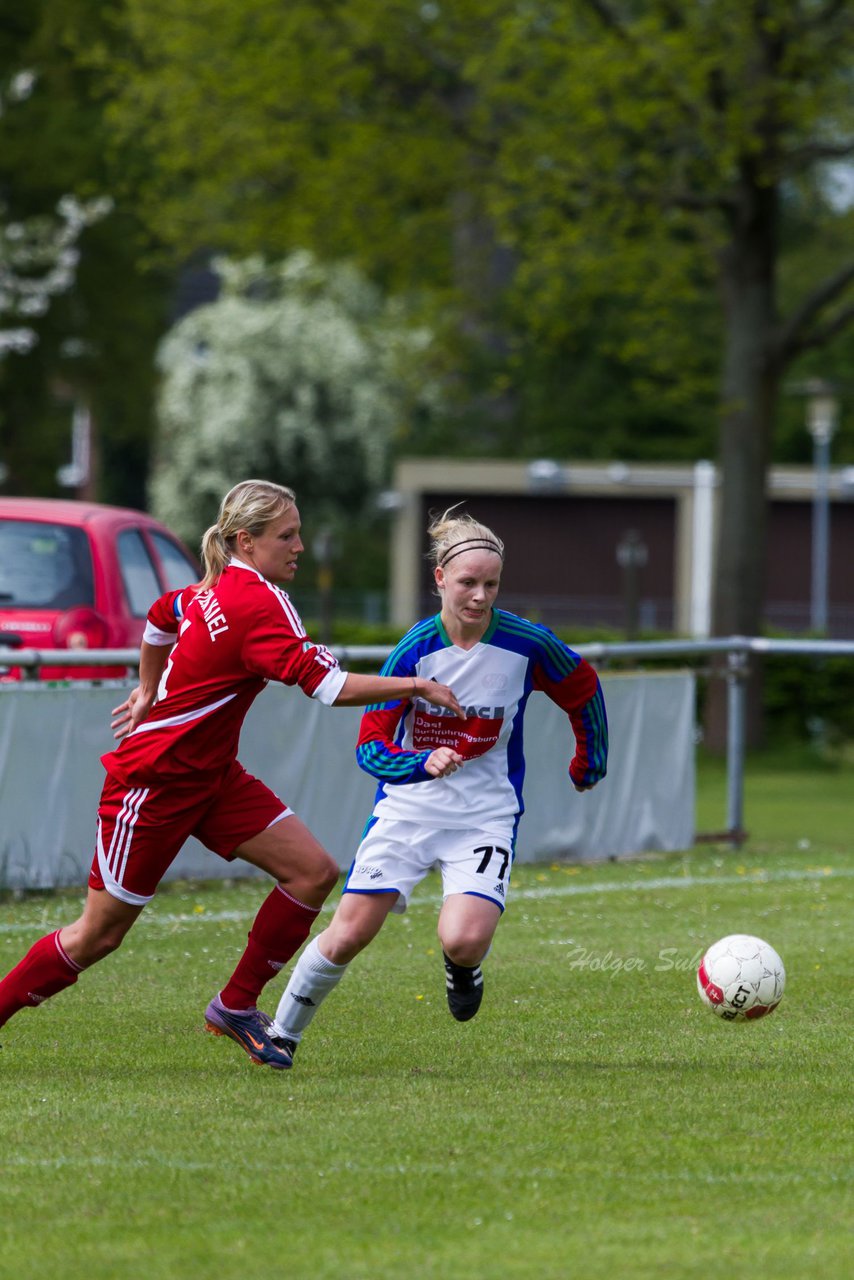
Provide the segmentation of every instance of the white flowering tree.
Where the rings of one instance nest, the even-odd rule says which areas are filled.
[[[107,197],[81,201],[71,194],[59,200],[55,214],[32,217],[22,220],[5,221],[0,205],[0,356],[8,352],[27,353],[39,339],[30,322],[46,314],[54,297],[67,291],[73,286],[80,257],[77,242],[84,228],[106,215],[113,204]]]
[[[192,542],[213,519],[222,494],[238,480],[257,475],[291,485],[312,514],[312,524],[358,519],[386,478],[389,449],[415,416],[436,407],[439,393],[423,369],[432,342],[428,331],[409,322],[403,305],[388,300],[350,265],[324,266],[307,252],[297,252],[273,266],[257,258],[215,263],[222,285],[220,299],[189,314],[164,339],[159,354],[162,383],[158,409],[159,433],[151,484],[152,507],[162,519]]]
[[[36,344],[38,336],[31,323],[46,314],[54,297],[68,291],[74,283],[80,255],[77,244],[83,229],[107,215],[113,203],[107,196],[82,201],[72,194],[65,194],[53,212],[21,219],[10,218],[7,206],[0,199],[0,357],[9,352],[26,353]],[[13,75],[0,93],[0,116],[11,106],[30,97],[37,78],[33,70],[21,70]]]

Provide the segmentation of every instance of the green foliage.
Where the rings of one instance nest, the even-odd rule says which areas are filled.
[[[824,658],[788,657],[777,655],[764,664],[763,691],[768,741],[812,743],[819,751],[835,753],[844,743],[854,743],[854,662],[849,658]]]
[[[472,357],[466,375],[477,378],[477,345],[493,357],[480,388],[480,414],[511,415],[513,426],[480,444],[502,449],[523,422],[534,450],[570,440],[577,454],[598,425],[582,381],[590,364],[605,364],[598,386],[604,391],[618,373],[662,415],[692,414],[700,401],[708,401],[715,374],[710,337],[709,272],[698,274],[695,240],[684,215],[661,216],[626,200],[622,181],[608,172],[609,137],[596,104],[580,100],[578,80],[615,61],[614,48],[574,11],[522,10],[501,0],[468,0],[452,8],[366,3],[290,4],[285,15],[273,0],[252,0],[237,13],[225,0],[181,1],[164,12],[141,0],[128,0],[128,29],[139,51],[138,61],[123,67],[114,118],[124,137],[142,133],[159,159],[156,180],[143,195],[147,217],[160,235],[187,250],[214,243],[241,253],[260,248],[270,255],[303,243],[325,257],[355,256],[376,279],[395,285],[425,284],[461,309],[453,325],[459,355]],[[579,182],[589,191],[594,153],[596,219],[585,218]],[[561,409],[581,408],[581,423],[569,412],[550,422],[551,393],[562,380]],[[613,446],[630,457],[638,433],[626,430]],[[550,391],[538,398],[536,388],[544,367]],[[607,180],[620,199],[601,199]],[[623,407],[609,398],[612,422]]]
[[[467,148],[454,138],[452,97],[467,39],[476,37],[475,14],[470,3],[452,18],[395,0],[380,7],[368,0],[329,0],[321,6],[301,0],[284,7],[275,0],[253,0],[237,7],[226,0],[180,0],[176,4],[153,6],[145,0],[126,0],[126,25],[134,50],[115,73],[119,96],[113,116],[124,138],[142,133],[159,159],[157,184],[144,194],[147,216],[163,238],[190,250],[215,244],[240,255],[255,249],[276,257],[302,243],[330,260],[369,251],[375,276],[388,286],[450,279],[447,194],[458,186]]]
[[[726,328],[721,319],[721,272],[735,229],[749,220],[744,183],[779,198],[779,216],[761,242],[775,254],[780,307],[768,343],[814,287],[849,258],[853,214],[833,192],[832,150],[842,151],[853,130],[849,74],[854,28],[850,6],[778,1],[759,7],[731,0],[680,6],[669,0],[519,4],[514,0],[461,0],[453,6],[393,0],[242,0],[35,0],[24,6],[1,0],[0,76],[33,66],[39,91],[0,118],[0,193],[17,215],[50,209],[63,191],[114,196],[115,214],[86,235],[76,291],[39,325],[40,351],[4,362],[4,455],[16,490],[53,491],[55,467],[67,459],[68,405],[57,401],[56,388],[91,401],[101,437],[102,497],[143,504],[152,416],[154,345],[168,323],[164,275],[194,252],[282,258],[303,245],[323,261],[352,260],[386,292],[419,291],[420,316],[444,349],[445,410],[392,437],[391,450],[519,456],[690,458],[712,453]],[[796,372],[845,375],[851,359],[850,337],[817,324],[824,355],[803,354]],[[805,458],[802,405],[791,399],[781,409],[777,459]],[[854,423],[846,418],[837,445],[840,460],[854,459]]]
[[[31,322],[39,340],[28,355],[11,355],[1,364],[3,459],[9,469],[8,490],[20,493],[58,494],[56,469],[69,460],[72,403],[81,399],[90,405],[99,438],[95,450],[104,471],[97,495],[105,499],[143,507],[148,437],[152,426],[153,346],[164,324],[166,288],[163,278],[139,268],[141,226],[133,197],[119,191],[119,175],[138,164],[139,148],[131,141],[119,156],[111,149],[104,121],[105,85],[89,62],[91,51],[115,38],[111,6],[99,0],[35,0],[25,6],[2,3],[3,37],[0,43],[0,81],[26,68],[36,76],[31,94],[0,113],[0,200],[9,219],[24,220],[52,214],[61,198],[70,192],[84,201],[106,196],[112,199],[112,212],[79,236],[81,257],[73,287],[55,299],[46,315]]]
[[[833,195],[823,158],[842,146],[853,122],[848,78],[854,27],[846,5],[774,4],[765,12],[732,0],[690,6],[580,3],[518,6],[513,0],[462,0],[453,6],[346,0],[296,0],[283,10],[276,0],[177,0],[169,6],[126,0],[127,61],[117,68],[113,119],[121,137],[142,137],[158,164],[144,197],[145,216],[163,239],[188,251],[215,243],[239,254],[259,249],[276,256],[300,243],[326,258],[352,257],[385,286],[429,286],[440,305],[457,392],[455,413],[433,423],[419,450],[469,452],[652,457],[708,455],[714,438],[724,338],[720,298],[730,250],[740,231],[739,211],[766,190],[781,194],[779,225],[768,223],[768,252],[776,235],[792,266],[781,270],[781,298],[788,311],[847,254],[852,216]]]

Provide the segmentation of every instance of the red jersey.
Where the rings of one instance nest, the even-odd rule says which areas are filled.
[[[332,653],[310,640],[288,595],[251,567],[233,559],[213,588],[203,590],[196,586],[166,593],[150,608],[144,639],[151,644],[174,644],[150,715],[101,760],[110,775],[123,783],[131,785],[220,771],[236,758],[241,727],[251,704],[270,679],[301,687],[302,691],[328,705],[335,701],[347,677]]]

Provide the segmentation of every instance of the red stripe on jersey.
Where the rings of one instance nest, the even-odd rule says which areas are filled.
[[[400,720],[409,707],[409,703],[405,701],[393,705],[367,709],[362,715],[357,744],[359,746],[370,741],[381,741],[388,751],[394,753],[401,753],[405,749],[395,744],[394,740]]]

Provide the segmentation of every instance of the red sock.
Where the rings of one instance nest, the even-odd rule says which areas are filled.
[[[0,1027],[24,1006],[36,1006],[51,996],[76,983],[81,968],[66,954],[59,941],[59,930],[37,941],[14,969],[0,983]]]
[[[255,1007],[263,986],[278,973],[306,939],[319,912],[319,908],[308,907],[290,895],[278,884],[261,906],[248,937],[247,947],[232,976],[219,995],[226,1008],[236,1010]]]

